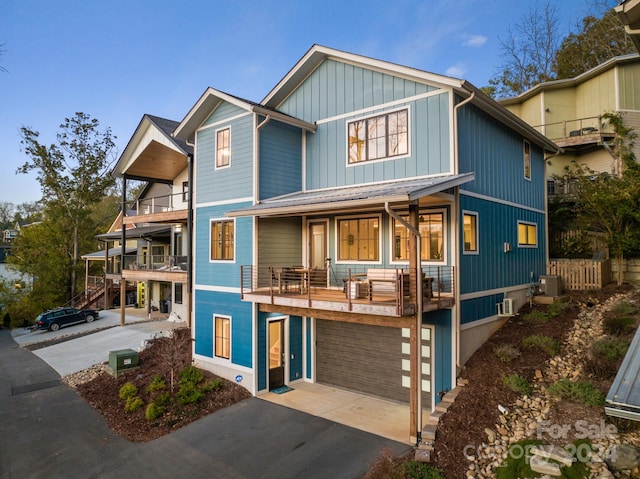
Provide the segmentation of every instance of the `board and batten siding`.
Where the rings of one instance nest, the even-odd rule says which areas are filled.
[[[259,175],[260,185],[259,193],[260,199],[269,198],[302,190],[302,134],[301,129],[272,120],[260,129],[260,171]]]
[[[300,217],[292,217],[288,218],[260,218],[257,229],[258,239],[258,262],[259,266],[264,268],[269,266],[278,267],[297,265],[303,264],[302,257],[302,221]]]
[[[545,176],[544,157],[541,148],[531,142],[531,181],[524,178],[524,155],[523,138],[498,121],[471,105],[466,105],[459,110],[458,122],[459,128],[459,172],[475,172],[475,181],[463,185],[460,189],[544,211],[545,207]]]
[[[253,335],[252,320],[252,304],[240,301],[240,294],[220,292],[206,291],[195,289],[195,296],[195,354],[207,357],[214,358],[214,315],[223,315],[231,318],[231,354],[230,363],[250,368],[252,367],[252,339]]]
[[[249,197],[253,195],[253,115],[248,114],[206,129],[198,130],[196,139],[197,151],[195,183],[196,203],[204,203],[214,201],[228,200],[240,197]],[[231,161],[229,167],[216,169],[215,163],[216,141],[216,131],[230,126]],[[236,108],[239,113],[245,111]],[[217,111],[212,116],[216,116]]]
[[[545,225],[546,221],[543,213],[465,195],[461,193],[460,198],[461,210],[477,213],[478,242],[479,254],[461,254],[459,270],[463,273],[460,276],[460,293],[464,294],[526,284],[531,281],[531,272],[535,280],[546,273]],[[518,221],[537,224],[537,247],[518,247]],[[507,252],[503,251],[506,242],[512,249]],[[459,248],[463,252],[463,240],[461,236]]]
[[[640,85],[640,63],[631,64],[621,65],[619,68],[619,93],[620,103],[619,108],[622,110],[635,110],[640,111],[640,88],[637,87]]]
[[[451,172],[449,112],[449,96],[446,91],[436,95],[399,105],[383,108],[364,114],[338,119],[325,123],[320,123],[316,132],[307,136],[306,161],[306,188],[310,190],[400,179],[442,174]],[[375,161],[368,161],[352,165],[348,165],[347,123],[351,121],[369,117],[389,111],[396,111],[402,108],[408,108],[409,116],[409,156]]]
[[[327,59],[284,101],[278,106],[278,110],[294,117],[302,119],[310,123],[350,112],[383,104],[435,90],[438,87],[420,83],[335,60]]]
[[[576,86],[575,90],[576,100],[576,118],[584,118],[598,116],[605,112],[614,110],[616,106],[615,69],[611,69]]]
[[[233,261],[222,261],[210,262],[210,227],[211,219],[226,219],[223,212],[250,205],[246,202],[229,205],[224,205],[213,207],[204,207],[196,208],[195,215],[195,248],[196,268],[195,281],[196,285],[220,286],[227,288],[240,288],[240,266],[252,263],[253,218],[235,218],[235,257]]]

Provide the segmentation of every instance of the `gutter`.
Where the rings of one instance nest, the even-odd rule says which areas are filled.
[[[393,218],[407,228],[408,231],[416,237],[417,243],[416,249],[417,257],[416,286],[416,292],[417,296],[416,301],[416,358],[417,364],[413,366],[416,367],[416,428],[417,444],[421,443],[422,423],[422,383],[422,349],[420,345],[422,324],[423,298],[423,288],[421,262],[421,236],[419,230],[407,222],[391,209],[387,200],[385,203],[385,211]]]

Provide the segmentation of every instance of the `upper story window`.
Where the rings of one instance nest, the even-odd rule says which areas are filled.
[[[216,131],[216,168],[221,168],[230,166],[230,159],[231,155],[230,144],[230,128],[227,128]]]
[[[526,180],[531,180],[531,148],[529,142],[525,140],[523,143],[523,149],[524,171],[524,176]]]
[[[234,261],[234,220],[220,220],[218,221],[211,221],[211,236],[210,259],[212,261]]]
[[[378,261],[380,256],[379,247],[379,228],[380,218],[376,215],[375,217],[353,218],[344,218],[338,220],[338,261]]]
[[[537,247],[537,225],[533,223],[518,222],[518,246],[523,247]]]
[[[478,213],[464,212],[463,217],[463,252],[466,254],[478,253]]]
[[[419,216],[419,229],[422,240],[421,249],[421,260],[425,261],[440,262],[444,262],[444,212],[421,212]],[[393,259],[399,261],[409,261],[409,238],[410,234],[406,227],[400,223],[393,220],[394,241],[393,242]],[[402,218],[407,222],[409,217],[403,215]]]
[[[368,161],[407,155],[409,151],[408,130],[408,109],[396,111],[348,123],[348,163],[353,164]]]

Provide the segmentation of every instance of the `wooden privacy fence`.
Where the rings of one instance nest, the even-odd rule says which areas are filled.
[[[607,259],[602,261],[597,261],[581,259],[558,259],[549,261],[547,269],[548,275],[556,275],[562,277],[562,287],[566,290],[581,290],[600,289],[611,282],[611,260]]]

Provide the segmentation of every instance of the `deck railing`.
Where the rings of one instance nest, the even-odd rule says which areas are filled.
[[[151,255],[149,263],[146,255],[125,255],[125,270],[147,270],[154,271],[177,272],[187,272],[187,256],[173,255]]]
[[[175,194],[165,195],[137,200],[130,205],[131,209],[137,212],[137,215],[141,215],[159,213],[180,210],[186,210],[188,206],[187,203],[186,193],[173,193]]]
[[[553,140],[564,138],[576,137],[600,133],[613,133],[613,129],[608,123],[603,121],[601,116],[594,116],[575,119],[571,119],[558,122],[546,123],[542,125],[534,126],[536,130]]]
[[[244,265],[241,268],[241,295],[244,300],[245,294],[259,295],[270,303],[275,305],[277,297],[289,296],[304,301],[309,308],[316,307],[329,301],[348,304],[347,310],[352,312],[354,303],[368,303],[372,305],[393,305],[398,316],[414,314],[416,310],[416,292],[409,286],[415,283],[415,270],[399,267],[395,268],[371,267],[359,265],[341,265],[320,269],[306,268],[300,265],[284,266],[266,266]],[[451,305],[454,297],[454,268],[449,266],[426,266],[422,268],[423,292],[424,302],[440,307],[445,305]],[[327,293],[333,293],[330,300]]]

